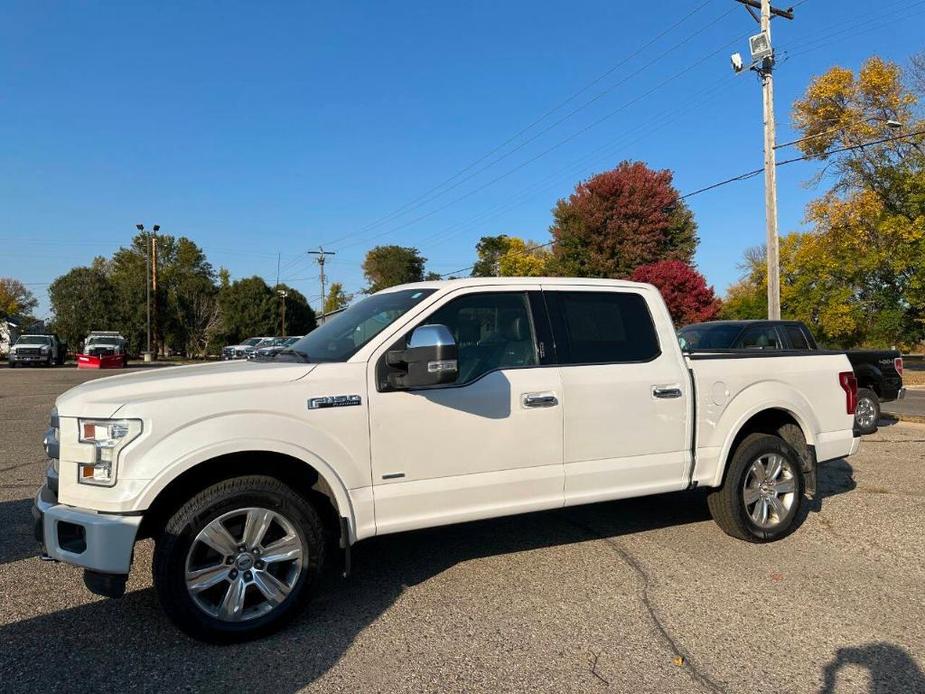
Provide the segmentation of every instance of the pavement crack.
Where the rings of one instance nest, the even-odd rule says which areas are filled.
[[[605,542],[636,574],[641,583],[640,598],[652,623],[669,649],[674,655],[675,662],[680,662],[693,679],[704,688],[717,694],[723,694],[724,690],[706,674],[699,670],[689,654],[672,635],[659,617],[650,597],[649,592],[651,581],[648,573],[636,558],[613,538],[608,536],[591,526],[566,517],[565,522]],[[593,664],[595,667],[597,661],[595,657]],[[596,674],[592,666],[592,674]]]
[[[597,665],[600,654],[592,651],[590,655],[589,661],[590,669],[591,674],[595,676],[599,680],[603,683],[608,686],[610,685],[610,681],[601,675],[597,670]]]
[[[9,466],[0,468],[0,472],[5,472],[13,470],[19,468],[31,465],[36,465],[38,461],[28,461],[23,463],[15,464]]]

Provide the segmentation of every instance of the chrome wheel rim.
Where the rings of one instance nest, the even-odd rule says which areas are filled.
[[[212,617],[225,622],[239,622],[252,620],[267,614],[283,603],[297,583],[308,555],[304,540],[293,523],[277,512],[260,507],[248,507],[228,512],[212,520],[197,534],[187,554],[184,577],[187,589],[197,607]]]
[[[768,453],[760,456],[752,462],[747,470],[743,484],[743,499],[746,512],[755,525],[763,529],[772,529],[782,524],[787,517],[796,499],[796,477],[793,465],[786,457],[777,453]]]
[[[856,421],[859,426],[864,428],[868,428],[874,424],[875,412],[875,408],[873,402],[868,398],[860,398],[856,406]]]

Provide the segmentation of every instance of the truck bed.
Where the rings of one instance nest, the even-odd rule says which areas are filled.
[[[839,373],[853,370],[844,353],[824,351],[773,351],[745,352],[738,350],[717,350],[687,354],[693,388],[696,425],[693,446],[694,461],[690,479],[699,485],[718,486],[721,482],[722,464],[732,444],[726,437],[754,414],[772,407],[780,408],[782,394],[788,413],[805,432],[819,432],[806,442],[814,447],[818,461],[834,459],[851,453],[856,444],[853,429],[854,417],[846,410],[846,394],[839,382]]]

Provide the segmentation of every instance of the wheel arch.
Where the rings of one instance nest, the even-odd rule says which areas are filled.
[[[340,519],[345,518],[349,535],[348,542],[355,542],[357,538],[357,519],[349,492],[335,472],[319,461],[309,461],[291,453],[264,447],[254,447],[202,456],[197,460],[188,460],[173,469],[173,475],[157,480],[157,487],[151,486],[145,492],[146,501],[138,537],[153,537],[173,512],[198,492],[215,483],[238,476],[260,474],[279,479],[305,498],[319,500],[323,497],[328,503],[319,505],[324,520],[333,532],[340,532]]]
[[[776,405],[761,408],[745,414],[730,432],[720,454],[721,464],[718,468],[716,477],[712,486],[719,487],[723,485],[732,457],[740,443],[751,433],[762,433],[777,436],[783,439],[792,447],[799,457],[806,480],[806,487],[811,493],[815,491],[815,478],[816,460],[812,430],[805,418],[790,408]]]

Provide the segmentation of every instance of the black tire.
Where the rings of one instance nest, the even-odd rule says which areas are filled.
[[[761,433],[752,433],[743,439],[734,452],[726,472],[723,486],[708,494],[708,506],[712,517],[724,532],[735,538],[757,543],[769,542],[781,539],[795,530],[802,517],[801,511],[805,500],[804,492],[805,484],[800,460],[793,448],[780,437]],[[769,453],[783,456],[789,464],[794,481],[794,496],[792,504],[781,521],[772,528],[763,528],[752,519],[747,510],[744,495],[746,476],[754,461]]]
[[[278,629],[296,614],[310,595],[310,589],[318,577],[325,559],[325,533],[321,515],[311,503],[275,478],[254,475],[229,479],[209,487],[196,495],[175,512],[156,541],[152,570],[155,587],[160,601],[169,618],[182,630],[194,638],[213,643],[235,643],[260,637]],[[301,572],[285,599],[267,613],[245,621],[233,622],[224,621],[207,613],[193,599],[185,578],[187,556],[199,532],[218,517],[235,510],[257,506],[280,514],[294,526],[306,550],[299,560]]]
[[[866,388],[860,388],[858,391],[858,407],[856,410],[856,417],[855,421],[861,434],[874,434],[878,429],[878,424],[881,412],[881,408],[879,399],[877,395],[873,390]],[[872,419],[857,419],[862,409],[862,402],[867,403],[872,411],[873,415]],[[868,409],[863,408],[865,412]]]

